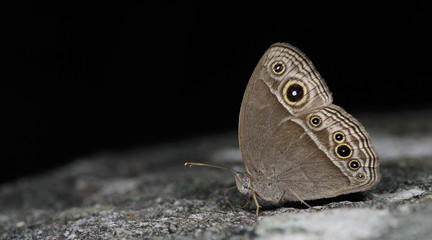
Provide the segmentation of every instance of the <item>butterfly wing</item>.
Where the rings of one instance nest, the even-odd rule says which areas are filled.
[[[268,133],[274,132],[280,120],[287,118],[291,118],[309,110],[330,104],[333,100],[330,92],[310,61],[299,50],[288,44],[282,43],[275,43],[265,53],[257,65],[248,83],[243,99],[240,112],[239,127],[239,143],[246,169],[253,174],[260,161],[249,160],[254,156],[259,156],[263,147],[262,142],[269,142],[271,137]],[[291,97],[292,101],[288,101],[287,92],[291,91],[291,96],[299,85],[302,90],[297,89],[296,96]],[[293,98],[301,95],[305,98],[297,102]],[[275,71],[277,64],[282,64],[280,71]],[[307,86],[303,85],[306,81],[309,85]]]
[[[289,45],[283,44],[275,44],[264,54],[251,77],[244,96],[240,114],[239,129],[239,143],[246,169],[251,179],[251,189],[257,193],[264,200],[276,202],[282,200],[298,200],[297,196],[304,200],[330,197],[345,193],[363,190],[377,182],[378,176],[376,155],[361,124],[340,108],[331,104],[332,98],[326,85],[310,62],[301,52]],[[350,147],[352,151],[348,158],[339,159],[337,151],[341,152]],[[337,130],[345,137],[343,142],[332,141]],[[361,170],[350,171],[349,164],[355,167],[362,166]],[[319,119],[319,126],[313,126],[314,118]],[[359,182],[355,180],[357,176],[364,176]]]
[[[370,138],[362,125],[353,117],[340,107],[332,104],[323,108],[317,109],[306,114],[295,120],[308,134],[313,140],[318,149],[325,153],[327,157],[349,180],[349,185],[337,191],[333,194],[335,196],[346,193],[361,191],[368,189],[380,181],[378,156],[371,143]],[[316,124],[316,119],[319,119]]]

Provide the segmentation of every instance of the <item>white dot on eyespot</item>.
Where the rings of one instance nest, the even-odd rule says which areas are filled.
[[[296,96],[297,95],[297,91],[292,91],[291,95],[292,93],[292,96]]]

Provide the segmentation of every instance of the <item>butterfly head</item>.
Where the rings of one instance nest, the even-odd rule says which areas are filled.
[[[236,183],[237,187],[241,193],[246,194],[251,194],[251,179],[249,175],[244,173],[238,172],[237,172],[235,176]]]

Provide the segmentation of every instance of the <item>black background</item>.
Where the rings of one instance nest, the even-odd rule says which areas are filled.
[[[0,181],[9,181],[19,177],[47,170],[77,158],[101,151],[119,151],[135,146],[152,146],[158,143],[207,134],[236,130],[239,110],[244,90],[254,67],[265,50],[274,42],[288,42],[305,52],[326,80],[337,104],[352,113],[369,111],[380,112],[431,108],[430,83],[430,34],[429,7],[415,3],[334,4],[309,2],[294,5],[288,1],[269,1],[265,3],[229,4],[160,3],[120,1],[115,3],[103,2],[82,3],[14,1],[14,5],[6,10],[10,13],[1,37],[9,42],[3,45],[6,61],[3,82],[8,85],[1,89],[1,131],[2,145]]]

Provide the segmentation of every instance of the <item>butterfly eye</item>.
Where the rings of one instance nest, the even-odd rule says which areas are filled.
[[[317,116],[312,116],[310,119],[310,124],[315,127],[319,126],[321,123],[321,118]]]
[[[348,163],[348,167],[352,170],[358,170],[361,166],[360,162],[357,160],[352,160]]]
[[[281,61],[277,61],[272,64],[272,70],[274,74],[279,75],[283,74],[284,73],[286,68],[285,69],[285,64]]]
[[[351,147],[347,144],[341,144],[337,146],[336,145],[335,151],[338,157],[344,159],[345,159],[351,156],[352,155],[352,151]]]
[[[333,137],[334,141],[338,143],[342,143],[345,139],[345,137],[343,133],[341,132],[338,132],[334,133]]]

